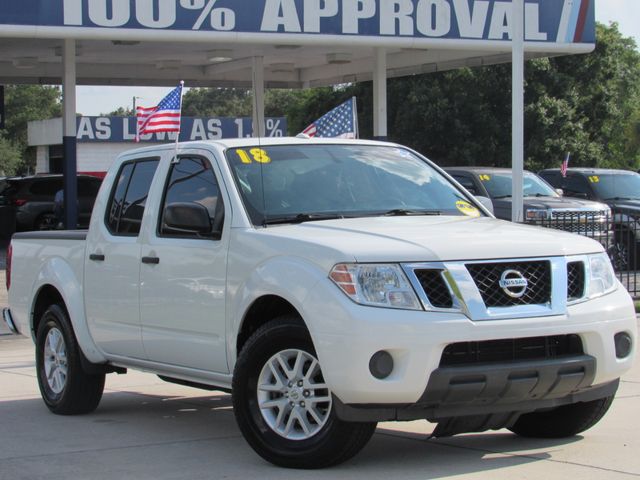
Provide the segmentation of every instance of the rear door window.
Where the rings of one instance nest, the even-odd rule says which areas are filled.
[[[126,236],[137,236],[140,231],[145,205],[154,175],[158,165],[159,159],[147,159],[126,163],[121,167],[114,186],[106,218],[107,227],[112,234]]]

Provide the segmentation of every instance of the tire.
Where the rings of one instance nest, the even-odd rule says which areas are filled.
[[[268,323],[257,330],[248,340],[240,353],[234,372],[233,385],[233,406],[237,423],[248,444],[263,458],[276,465],[289,468],[313,469],[326,467],[344,462],[358,453],[367,443],[375,431],[376,423],[355,423],[342,421],[336,415],[332,403],[331,393],[326,387],[309,333],[298,316],[283,316]],[[284,361],[289,370],[285,370],[278,358]],[[258,389],[259,382],[264,388]]]
[[[520,436],[536,438],[562,438],[574,436],[587,430],[599,422],[606,413],[613,402],[614,395],[597,400],[578,403],[562,406],[549,411],[528,413],[521,416],[510,430]]]
[[[36,365],[39,388],[44,402],[51,412],[62,415],[86,414],[95,410],[100,402],[104,390],[105,374],[89,375],[83,371],[80,357],[81,353],[65,309],[59,305],[50,305],[41,317],[36,336]]]

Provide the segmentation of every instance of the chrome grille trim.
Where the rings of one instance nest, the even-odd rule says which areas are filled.
[[[583,256],[494,259],[487,259],[472,261],[431,262],[402,264],[402,267],[426,311],[434,311],[446,313],[462,313],[473,321],[486,321],[551,316],[557,316],[566,314],[568,281],[567,270],[567,264],[572,262],[581,261],[585,262],[587,257]],[[466,266],[476,264],[510,264],[528,262],[549,262],[551,274],[551,290],[550,301],[544,304],[524,305],[501,307],[487,307],[477,286]],[[432,307],[416,275],[414,270],[441,270],[445,282],[453,300],[453,308],[446,309]],[[585,291],[588,291],[588,280],[585,284]],[[572,300],[571,304],[578,303]]]

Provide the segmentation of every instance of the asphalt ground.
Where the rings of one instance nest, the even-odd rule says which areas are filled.
[[[505,430],[433,440],[427,438],[435,426],[425,421],[402,423],[381,423],[371,441],[359,455],[344,464],[322,471],[287,470],[272,466],[256,455],[245,442],[235,424],[229,395],[167,384],[150,374],[131,371],[126,375],[109,375],[101,404],[93,414],[79,416],[58,416],[50,413],[40,398],[34,364],[34,347],[30,339],[9,334],[3,323],[0,327],[0,480],[71,479],[262,479],[443,479],[448,478],[483,479],[623,479],[640,477],[640,437],[638,415],[640,408],[640,363],[624,377],[612,408],[600,423],[580,436],[561,440],[522,439]],[[0,307],[7,305],[3,281],[0,290]]]

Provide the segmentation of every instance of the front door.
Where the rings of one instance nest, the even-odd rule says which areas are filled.
[[[229,371],[226,358],[225,319],[226,273],[229,217],[225,222],[225,207],[214,165],[206,156],[183,155],[171,163],[160,206],[156,228],[149,231],[142,244],[140,306],[143,342],[150,361],[225,374]],[[183,222],[178,226],[165,216],[166,207],[177,204],[200,209],[211,227],[206,231],[190,230]]]

